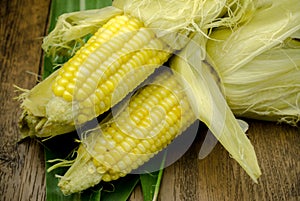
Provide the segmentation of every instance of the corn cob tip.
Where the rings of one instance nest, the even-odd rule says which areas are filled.
[[[77,154],[78,154],[76,159],[74,163],[63,177],[62,176],[58,184],[59,189],[60,188],[64,195],[69,195],[73,193],[80,192],[90,187],[94,186],[100,182],[102,178],[102,174],[99,173],[96,169],[96,167],[93,162],[91,155],[81,146],[78,150]]]
[[[24,139],[28,137],[43,137],[41,138],[49,137],[53,137],[53,136],[73,131],[75,128],[74,124],[63,124],[59,122],[56,123],[51,121],[45,117],[41,117],[35,116],[27,112],[28,111],[23,111],[23,113],[20,118],[18,124],[21,136],[19,138]]]
[[[22,113],[18,122],[22,139],[35,136],[38,137],[48,137],[69,132],[75,129],[73,121],[73,107],[72,103],[64,101],[59,97],[53,97],[53,93],[50,86],[55,80],[58,74],[58,71],[56,71],[47,78],[38,84],[30,90],[22,89],[23,93],[17,98],[21,103]]]
[[[39,115],[33,114],[30,109],[33,107],[27,107],[29,102],[31,104],[35,104],[30,101],[25,100],[22,114],[19,120],[19,126],[21,134],[21,138],[23,139],[27,137],[48,137],[73,131],[75,128],[73,121],[73,117],[72,104],[66,102],[62,100],[58,100],[58,97],[50,100],[42,110],[47,111],[47,115],[42,115],[44,114]]]

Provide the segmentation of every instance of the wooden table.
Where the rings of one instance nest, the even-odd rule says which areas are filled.
[[[43,59],[41,47],[42,37],[46,34],[49,12],[50,0],[0,0],[1,13],[0,34],[0,61],[1,97],[0,126],[1,130],[0,151],[0,201],[12,201],[45,200],[45,182],[43,149],[37,141],[30,139],[22,143],[17,143],[19,133],[17,124],[20,113],[18,100],[13,100],[16,96],[14,84],[24,88],[32,88],[37,82],[37,75],[41,74]],[[249,121],[250,125],[248,135],[255,148],[262,173],[258,184],[253,183],[252,181],[235,161],[231,158],[223,147],[218,144],[209,156],[202,160],[198,160],[197,156],[203,137],[199,137],[184,156],[174,164],[165,169],[159,200],[167,201],[192,200],[214,201],[225,200],[289,200],[300,200],[300,164],[299,160],[300,146],[300,138],[299,129],[284,125],[260,121]],[[129,200],[142,200],[139,186]]]

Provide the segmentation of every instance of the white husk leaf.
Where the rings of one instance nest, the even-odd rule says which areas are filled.
[[[142,0],[115,0],[112,5],[125,11],[123,12],[134,16],[142,20],[146,27],[154,29],[158,37],[166,41],[174,49],[181,49],[188,43],[188,38],[192,32],[198,32],[206,35],[205,30],[215,27],[221,26],[234,27],[238,23],[247,20],[257,6],[259,6],[256,0],[209,0]]]
[[[50,32],[48,36],[44,38],[42,46],[45,52],[49,55],[54,56],[61,50],[71,50],[74,48],[74,44],[68,44],[71,42],[77,41],[88,34],[93,34],[104,24],[111,18],[122,13],[122,10],[116,8],[112,6],[110,6],[100,9],[90,10],[86,10],[68,13],[63,14],[59,17],[55,27],[52,32]],[[75,48],[72,52],[76,52]]]
[[[261,175],[254,149],[244,132],[243,129],[246,129],[246,125],[241,126],[234,116],[226,102],[218,86],[218,81],[213,73],[211,68],[205,63],[205,49],[201,48],[205,46],[206,41],[204,37],[197,34],[182,52],[172,60],[171,67],[182,76],[185,81],[182,83],[188,83],[187,90],[195,112],[200,120],[205,123],[218,140],[226,149],[230,153],[231,157],[235,159],[254,181],[257,182],[257,178]]]
[[[260,9],[255,15],[252,20],[240,27],[234,30],[226,29],[219,29],[211,34],[211,38],[218,40],[209,40],[207,44],[207,50],[211,63],[219,74],[225,96],[230,107],[236,115],[245,117],[282,122],[283,121],[292,125],[297,125],[300,119],[300,42],[292,38],[300,38],[300,1],[295,0],[289,1],[275,1],[271,6]]]
[[[241,26],[236,29],[221,29],[213,32],[210,36],[213,40],[208,41],[207,49],[209,56],[213,59],[213,63],[221,78],[228,77],[241,68],[255,57],[267,50],[279,44],[294,33],[300,29],[300,0],[290,0],[288,1],[274,1],[272,5],[266,8],[259,9],[250,21],[242,26]]]

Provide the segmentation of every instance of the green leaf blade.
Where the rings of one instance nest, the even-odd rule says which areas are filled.
[[[139,181],[139,175],[135,174],[130,174],[123,178],[119,178],[119,179],[111,183],[111,184],[113,187],[114,188],[112,192],[107,191],[103,190],[101,194],[101,201],[127,201],[132,192]]]
[[[162,160],[159,170],[151,173],[143,174],[140,175],[141,184],[144,200],[145,201],[153,201],[157,200],[157,198],[159,191],[163,173],[165,162],[167,154],[167,151],[165,151]]]

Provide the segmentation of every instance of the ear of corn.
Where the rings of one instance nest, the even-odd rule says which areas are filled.
[[[100,180],[108,181],[117,179],[129,173],[150,159],[155,154],[164,148],[178,135],[196,120],[183,89],[174,75],[166,71],[156,77],[153,83],[144,87],[133,97],[125,108],[113,119],[101,125],[100,129],[93,130],[87,132],[87,137],[83,139],[83,144],[79,147],[78,155],[74,163],[64,176],[60,180],[59,185],[64,193],[68,194],[81,191],[100,182]]]
[[[134,17],[122,15],[119,15],[111,19],[95,33],[81,49],[51,77],[51,81],[41,83],[27,95],[22,105],[25,110],[21,123],[23,130],[40,137],[52,136],[70,131],[75,129],[74,124],[82,124],[101,114],[106,111],[123,98],[157,68],[167,60],[170,54],[169,49],[166,44],[157,39],[152,31],[143,27],[142,23]],[[46,89],[49,93],[45,96],[40,96],[32,93],[52,86],[52,91]],[[32,102],[31,96],[39,96],[43,101]],[[33,110],[41,110],[42,115],[39,114],[36,116]]]

